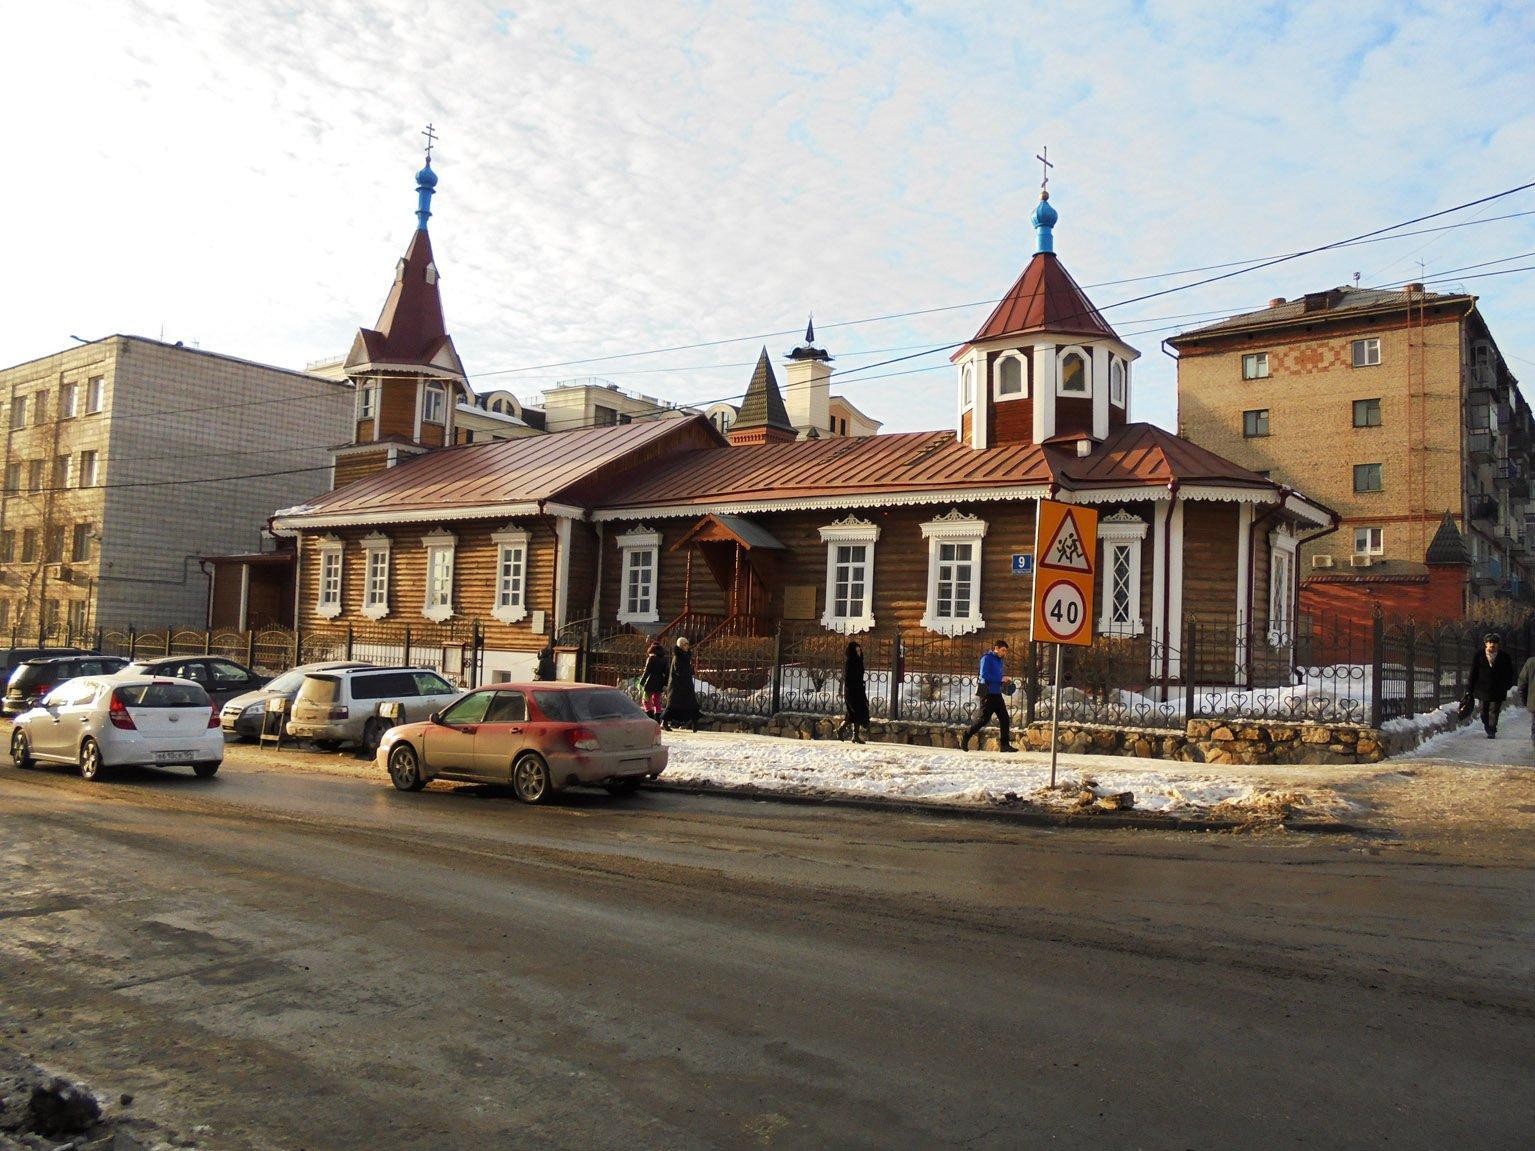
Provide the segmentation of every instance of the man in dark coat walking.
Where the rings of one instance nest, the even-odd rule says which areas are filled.
[[[1008,649],[1006,640],[994,641],[991,649],[982,656],[979,666],[979,711],[975,721],[961,739],[961,751],[968,751],[970,739],[977,737],[993,715],[997,718],[1000,730],[999,752],[1016,752],[1010,741],[1010,724],[1007,707],[1007,697],[1012,691],[1012,684],[1005,679],[1005,659]]]
[[[663,715],[663,728],[667,730],[687,723],[695,733],[698,726],[699,706],[694,683],[692,659],[689,640],[683,635],[677,638],[669,679],[669,691],[666,709]]]
[[[1482,650],[1474,657],[1467,685],[1467,699],[1480,704],[1481,718],[1487,738],[1495,738],[1500,713],[1508,691],[1515,685],[1516,676],[1509,655],[1501,650],[1499,636],[1489,632],[1484,638]]]

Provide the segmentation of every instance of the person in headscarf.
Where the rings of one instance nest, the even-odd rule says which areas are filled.
[[[652,641],[648,649],[646,663],[639,679],[640,688],[644,696],[644,711],[657,722],[661,722],[664,705],[663,701],[669,675],[669,666],[661,641]]]
[[[870,723],[870,712],[866,687],[864,661],[860,643],[856,639],[847,643],[843,679],[843,694],[845,706],[845,719],[838,732],[840,738],[846,738],[846,730],[850,727],[852,731],[852,742],[859,744],[866,743],[860,733],[860,728],[867,728]]]
[[[668,698],[662,721],[663,729],[668,730],[686,724],[696,733],[698,724],[699,706],[694,683],[692,659],[689,640],[684,635],[676,639],[675,651],[670,671]]]

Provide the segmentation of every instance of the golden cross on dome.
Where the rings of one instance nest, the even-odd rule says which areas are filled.
[[[438,137],[435,133],[433,126],[430,122],[421,134],[427,138],[426,155],[429,161],[432,149]]]
[[[1036,154],[1036,159],[1043,164],[1041,188],[1047,189],[1049,178],[1049,169],[1053,168],[1054,164],[1048,160],[1048,146],[1044,146],[1041,154]]]

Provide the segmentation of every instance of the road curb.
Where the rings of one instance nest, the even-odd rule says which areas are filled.
[[[650,779],[643,787],[648,790],[773,802],[792,805],[832,807],[1011,823],[1024,826],[1216,832],[1244,831],[1262,827],[1278,827],[1310,834],[1369,834],[1368,828],[1337,821],[1311,821],[1215,820],[1131,812],[1079,810],[1059,811],[1035,806],[1013,807],[960,805],[919,799],[899,799],[846,795],[810,795],[744,785],[724,787]]]

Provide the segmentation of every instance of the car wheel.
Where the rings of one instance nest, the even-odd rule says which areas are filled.
[[[425,785],[418,757],[414,748],[407,743],[402,742],[393,747],[388,760],[388,771],[393,784],[399,791],[412,792],[421,790]]]
[[[18,729],[14,731],[11,743],[11,754],[14,765],[19,769],[26,769],[32,767],[35,762],[31,755],[29,742],[23,730]]]
[[[525,752],[514,761],[511,772],[513,789],[518,799],[529,804],[540,804],[546,802],[553,790],[548,766],[541,757],[532,752]]]
[[[613,796],[627,796],[635,794],[640,788],[642,781],[642,777],[628,777],[605,785],[605,789]]]
[[[195,775],[201,779],[206,779],[214,777],[222,766],[218,763],[197,763],[193,765]]]
[[[360,743],[360,747],[367,752],[370,757],[376,754],[382,739],[385,728],[378,720],[369,720],[365,725]]]
[[[100,748],[96,741],[88,738],[82,744],[79,755],[79,769],[81,777],[88,781],[94,781],[100,779],[104,769]]]

